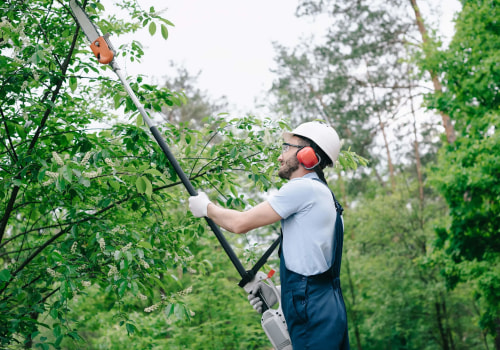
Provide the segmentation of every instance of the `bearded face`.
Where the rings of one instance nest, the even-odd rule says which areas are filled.
[[[295,155],[294,153],[292,156],[291,156],[283,162],[282,163],[278,173],[278,176],[283,179],[288,180],[289,180],[293,172],[294,172],[298,169],[300,164]]]

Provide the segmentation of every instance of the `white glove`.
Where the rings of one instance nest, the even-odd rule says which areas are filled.
[[[189,208],[192,213],[195,217],[206,217],[207,215],[207,210],[208,206],[211,202],[205,192],[199,192],[198,196],[193,196],[189,197]]]
[[[270,286],[262,282],[258,282],[248,296],[248,300],[252,306],[257,312],[262,313],[263,300],[258,296],[259,289],[264,300],[265,298],[267,306],[270,308],[276,304],[278,300],[276,295],[274,291]],[[277,285],[278,294],[280,291],[281,287]]]

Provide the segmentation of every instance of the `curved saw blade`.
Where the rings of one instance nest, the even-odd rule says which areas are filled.
[[[98,29],[91,21],[86,13],[78,3],[74,0],[70,0],[70,6],[73,13],[79,25],[83,31],[91,44],[101,36],[99,33]]]

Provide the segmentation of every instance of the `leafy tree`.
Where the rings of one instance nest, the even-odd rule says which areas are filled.
[[[203,231],[185,215],[185,209],[178,204],[185,195],[171,166],[145,130],[134,125],[121,124],[96,132],[92,130],[93,123],[114,118],[110,107],[119,108],[119,112],[134,118],[135,107],[116,79],[110,77],[109,66],[99,66],[88,50],[66,4],[53,3],[49,1],[7,1],[1,7],[0,71],[1,160],[0,283],[0,343],[2,347],[18,342],[29,349],[35,342],[40,348],[60,347],[65,338],[81,341],[77,322],[69,317],[72,300],[92,287],[105,294],[109,310],[115,314],[114,321],[130,334],[138,328],[130,317],[127,298],[147,298],[152,308],[173,308],[178,316],[186,309],[176,299],[177,291],[186,289],[170,276],[181,266],[187,266],[192,256],[190,249]],[[246,130],[247,137],[253,128],[260,129],[247,140],[235,141],[236,134],[219,148],[205,147],[213,128],[223,130],[227,122],[217,118],[207,122],[210,128],[197,132],[182,126],[165,125],[161,130],[194,180],[211,172],[210,183],[223,189],[231,187],[236,166],[247,170],[259,163],[275,148],[264,147],[259,136],[265,133],[259,121],[248,119],[231,122],[236,130]],[[128,18],[105,17],[104,5],[91,1],[86,9],[104,32],[128,33],[146,26],[153,35],[158,27],[166,38],[168,20],[162,18],[152,9],[143,10],[134,2],[124,1],[115,5],[127,10]],[[143,83],[140,77],[131,84],[147,109],[158,111],[165,105],[180,105],[185,99],[183,94]],[[143,55],[139,44],[134,43],[122,51],[128,59],[137,60]],[[191,159],[202,154],[206,161],[193,168]],[[40,327],[51,329],[51,336],[40,336]],[[235,205],[242,205],[242,198],[232,198]],[[255,181],[261,184],[262,180],[256,171]]]
[[[445,272],[451,288],[465,283],[473,286],[481,311],[480,325],[494,337],[496,349],[500,349],[500,276],[499,272],[500,252],[499,224],[500,210],[499,204],[500,188],[500,161],[499,157],[500,143],[499,127],[500,123],[499,105],[500,70],[498,62],[500,50],[499,1],[463,1],[463,9],[456,21],[456,33],[448,49],[443,52],[436,52],[432,59],[425,62],[442,74],[445,90],[428,97],[430,107],[449,114],[455,123],[457,138],[456,144],[446,146],[441,150],[438,166],[434,171],[434,183],[449,205],[450,224],[438,230],[438,246],[442,248],[448,258],[449,266]]]
[[[468,320],[477,316],[468,296],[472,289],[468,288],[454,291],[447,290],[445,279],[440,273],[445,263],[436,261],[432,247],[434,239],[434,229],[437,219],[434,212],[444,212],[444,203],[427,195],[423,212],[421,212],[418,196],[413,196],[417,191],[417,183],[405,184],[403,176],[398,176],[398,191],[390,196],[380,189],[373,199],[366,198],[354,208],[347,211],[345,219],[346,227],[346,255],[344,259],[343,288],[347,306],[352,347],[360,349],[402,349],[483,349],[480,329]]]

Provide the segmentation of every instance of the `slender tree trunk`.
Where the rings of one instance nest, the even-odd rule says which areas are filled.
[[[353,282],[351,276],[349,261],[347,258],[344,258],[347,274],[348,279],[349,283],[349,293],[351,297],[351,305],[352,307],[349,313],[351,316],[351,321],[349,324],[354,327],[354,334],[356,341],[357,349],[362,350],[361,337],[361,333],[359,329],[359,322],[357,317],[356,306],[356,296]]]
[[[429,41],[429,37],[426,29],[424,23],[421,13],[417,4],[417,0],[409,0],[411,4],[415,14],[416,22],[424,44],[424,54],[426,50],[426,45]],[[453,144],[456,139],[456,134],[450,116],[440,111],[440,113],[445,131],[448,143]],[[438,77],[435,71],[429,69],[435,92],[442,92],[442,87]]]
[[[500,318],[497,318],[496,321],[496,333],[494,339],[495,348],[496,350],[500,350]]]
[[[410,104],[411,112],[413,119],[414,144],[414,150],[416,162],[416,167],[418,183],[419,191],[419,198],[420,220],[420,225],[423,229],[424,221],[423,217],[424,199],[424,189],[422,171],[421,159],[419,151],[419,144],[417,136],[418,136],[416,118],[416,114],[414,108],[413,96],[412,93],[411,84],[410,82],[409,90]]]
[[[342,174],[341,171],[339,171],[337,172],[338,176],[338,181],[340,189],[342,201],[341,203],[343,208],[345,209],[349,208],[349,206],[346,189],[345,188],[345,183],[343,180]]]
[[[396,188],[396,185],[394,173],[394,166],[392,162],[391,154],[387,137],[385,129],[385,124],[382,119],[380,112],[376,112],[379,124],[380,129],[382,133],[384,144],[386,150],[390,182],[392,191],[394,192]],[[372,98],[375,105],[376,102],[376,96],[374,87],[371,82],[371,79],[368,68],[368,64],[366,62],[367,72],[367,78],[372,94]]]
[[[445,350],[450,350],[449,344],[444,325],[444,316],[442,311],[443,303],[444,302],[437,302],[436,300],[435,304],[436,314],[436,319],[440,336],[442,343],[442,349]]]

